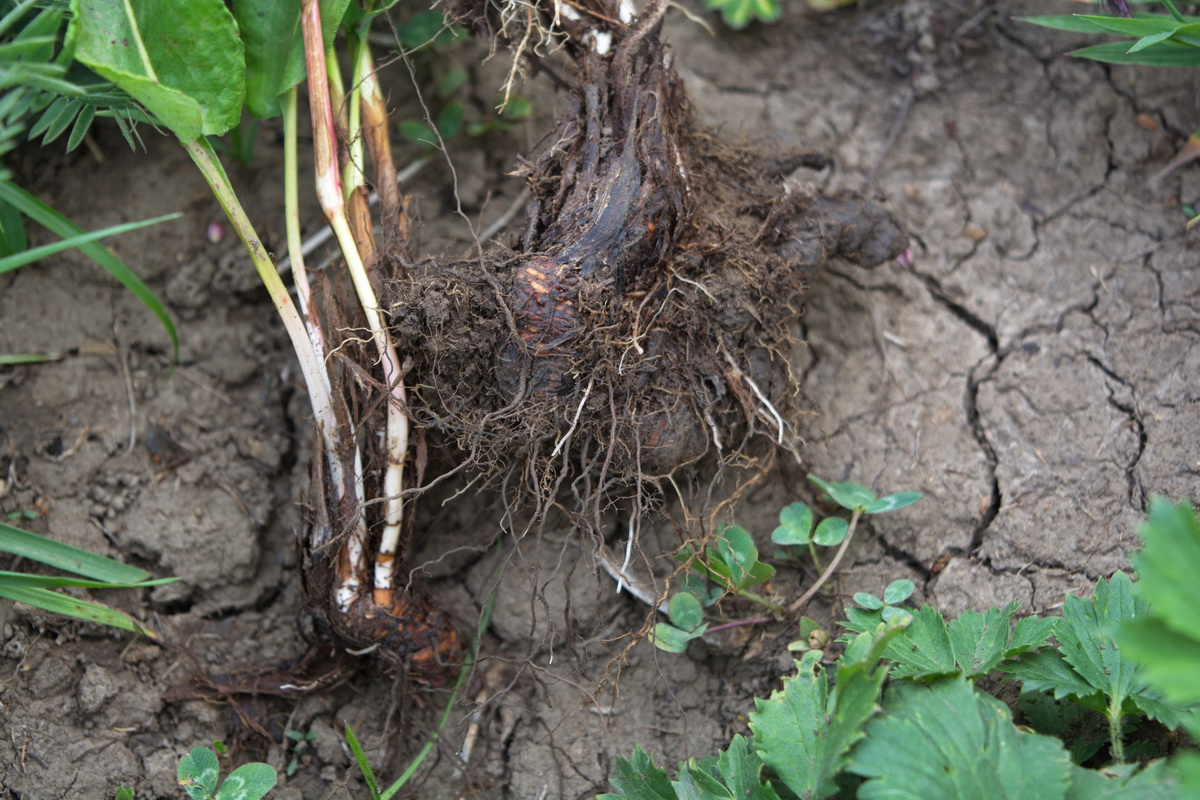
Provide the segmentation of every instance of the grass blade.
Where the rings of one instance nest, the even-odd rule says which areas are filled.
[[[37,575],[19,572],[0,571],[0,585],[9,586],[52,588],[59,588],[67,586],[82,588],[111,589],[144,588],[167,584],[179,579],[174,577],[149,580],[133,583],[102,581],[97,581],[61,576]]]
[[[74,236],[8,256],[0,260],[0,274],[20,267],[63,251],[103,238],[127,232],[162,222],[183,217],[181,212],[170,214],[136,222],[126,223]]]
[[[58,360],[61,356],[33,353],[25,354],[0,354],[0,366],[37,363],[53,360]]]
[[[136,296],[162,323],[172,341],[172,363],[177,362],[179,353],[179,341],[176,329],[169,315],[157,297],[141,280],[135,273],[110,251],[93,241],[79,245],[79,249],[98,264]],[[57,211],[26,191],[9,182],[0,182],[0,201],[9,204],[25,215],[62,237],[67,238],[87,233]]]
[[[6,552],[95,580],[116,583],[139,583],[152,577],[148,571],[122,563],[98,554],[55,541],[4,523],[0,523],[0,552]]]
[[[146,628],[133,618],[123,613],[102,605],[69,597],[43,588],[12,587],[0,584],[0,596],[57,614],[76,618],[142,634],[152,638],[157,638],[156,634]]]

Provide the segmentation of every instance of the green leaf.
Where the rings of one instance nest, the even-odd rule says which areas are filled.
[[[903,602],[909,599],[915,591],[915,585],[912,580],[902,579],[894,581],[887,586],[884,592],[883,602],[890,605],[895,605]]]
[[[1166,67],[1177,66],[1189,67],[1200,66],[1200,50],[1173,40],[1167,40],[1131,54],[1124,42],[1113,42],[1086,47],[1070,52],[1071,56],[1108,63]]]
[[[731,28],[739,30],[747,26],[754,18],[766,22],[774,22],[780,17],[780,7],[777,0],[705,0],[706,8],[720,10],[726,24]]]
[[[867,505],[863,512],[869,514],[878,514],[896,510],[912,505],[924,496],[919,492],[902,492],[885,496]]]
[[[685,651],[689,642],[693,639],[701,636],[708,626],[705,624],[689,631],[685,631],[668,624],[659,622],[648,637],[653,645],[663,651],[673,653],[681,653]]]
[[[180,759],[177,769],[177,778],[179,783],[193,800],[204,800],[216,791],[219,778],[219,767],[216,755],[206,747],[197,746]]]
[[[437,93],[440,98],[447,99],[458,91],[469,79],[468,73],[464,70],[460,69],[455,69],[446,74],[437,85]]]
[[[133,790],[128,787],[119,787],[114,796],[114,800],[134,800],[134,795]]]
[[[497,104],[500,115],[508,120],[514,121],[528,118],[533,112],[533,104],[528,98],[518,95],[510,95],[505,102]]]
[[[215,800],[258,800],[269,792],[275,785],[278,779],[275,769],[267,764],[259,762],[251,762],[238,767],[225,779],[215,796]]]
[[[848,521],[840,517],[829,517],[819,522],[813,536],[813,541],[819,545],[829,547],[840,545],[844,541],[849,529]]]
[[[710,568],[718,574],[729,578],[733,586],[740,588],[748,588],[769,579],[774,573],[773,568],[758,561],[758,551],[751,536],[740,526],[730,525],[723,528],[716,543],[715,554],[713,548],[709,548]]]
[[[610,783],[619,795],[601,795],[597,800],[621,800],[676,800],[677,796],[666,773],[655,765],[652,758],[640,746],[636,744],[631,760],[619,756]]]
[[[771,786],[761,781],[763,762],[756,754],[748,740],[740,734],[733,737],[729,747],[718,756],[717,765],[720,776],[730,791],[730,796],[742,800],[778,800],[779,796]]]
[[[802,502],[793,502],[781,510],[779,516],[780,524],[771,535],[772,542],[781,545],[804,545],[808,543],[811,535],[813,523],[813,514],[808,505]]]
[[[137,275],[110,251],[96,242],[89,242],[78,246],[80,251],[98,264],[140,300],[159,320],[167,331],[172,343],[173,363],[178,360],[179,342],[175,326],[162,304]],[[0,204],[6,204],[63,238],[86,234],[83,230],[58,212],[24,190],[9,182],[0,181]]]
[[[39,363],[57,359],[57,357],[46,354],[0,354],[0,366]]]
[[[440,11],[431,11],[416,13],[410,20],[397,28],[397,32],[400,43],[407,51],[427,46],[437,46],[449,44],[467,37],[464,30],[454,25],[447,24],[444,14]]]
[[[129,584],[139,583],[152,577],[148,571],[14,527],[0,522],[0,550],[98,581]]]
[[[380,796],[378,780],[358,739],[348,721],[345,725],[345,737],[373,800],[378,800]]]
[[[437,136],[431,128],[422,121],[411,119],[404,119],[399,124],[399,130],[401,134],[410,140],[418,144],[429,146],[436,146],[438,142]]]
[[[1043,692],[1026,692],[1018,699],[1018,705],[1025,722],[1037,733],[1054,736],[1064,742],[1068,749],[1073,763],[1080,764],[1093,756],[1109,742],[1109,727],[1104,715],[1073,702],[1062,702]]]
[[[39,608],[49,612],[111,627],[145,635],[151,638],[157,638],[155,634],[130,616],[100,604],[73,598],[44,588],[13,586],[0,583],[0,596],[10,600]]]
[[[1072,770],[1072,780],[1064,800],[1127,800],[1132,797],[1141,800],[1177,800],[1194,795],[1182,791],[1178,781],[1167,769],[1167,762],[1161,760],[1151,763],[1140,769],[1138,764],[1111,765],[1100,770],[1086,769],[1076,766]]]
[[[1143,15],[1137,18],[1129,18],[1117,16],[1093,15],[1080,15],[1082,19],[1092,23],[1104,31],[1136,37],[1148,36],[1162,32],[1172,33],[1182,25],[1170,15],[1160,14],[1153,15]]]
[[[800,797],[823,798],[838,792],[834,779],[846,767],[851,749],[864,737],[864,724],[875,713],[880,689],[888,672],[872,663],[860,662],[837,668],[837,690],[830,696],[828,679],[820,665],[821,651],[808,651],[797,665],[798,675],[784,679],[784,689],[773,693],[769,699],[756,699],[756,711],[750,714],[750,726],[755,736],[755,747],[759,756],[789,789]]]
[[[221,135],[238,123],[245,94],[245,60],[236,22],[222,0],[177,0],[167,3],[156,0],[71,0],[76,41],[76,58],[141,102],[185,143],[194,141],[202,135]]]
[[[860,484],[852,482],[845,482],[829,483],[809,473],[808,480],[822,490],[832,502],[848,510],[862,510],[877,500],[875,494]]]
[[[860,592],[854,594],[852,599],[861,606],[870,610],[878,610],[884,607],[884,601],[870,593]]]
[[[1115,707],[1120,707],[1131,694],[1143,685],[1135,682],[1136,664],[1122,655],[1115,645],[1110,632],[1122,623],[1145,613],[1146,604],[1133,596],[1131,579],[1123,572],[1116,572],[1110,581],[1099,580],[1092,600],[1087,601],[1070,594],[1065,599],[1062,619],[1055,625],[1055,634],[1060,643],[1059,651],[1075,672],[1094,688],[1112,699]]]
[[[258,0],[233,0],[232,12],[237,23],[244,49],[246,94],[245,103],[250,113],[259,118],[278,117],[282,112],[279,98],[292,55],[292,51],[301,36],[300,2],[262,2]]]
[[[183,214],[178,212],[146,220],[118,225],[96,231],[80,234],[5,257],[0,259],[0,274],[19,268],[33,262],[94,241],[174,219],[182,218]]]
[[[1057,30],[1080,33],[1103,33],[1104,29],[1083,15],[1041,15],[1039,16],[1019,16],[1015,18],[1020,21]]]
[[[703,623],[703,610],[700,602],[693,594],[686,592],[680,592],[671,597],[668,607],[668,617],[674,625],[685,631],[693,631]]]
[[[289,58],[283,78],[277,89],[277,94],[283,94],[307,78],[302,32],[298,26],[291,44]],[[320,0],[319,4],[324,48],[328,52],[333,43],[350,4],[350,0]]]
[[[1057,650],[1045,650],[1037,653],[1025,655],[1019,660],[1000,665],[999,670],[1022,682],[1024,691],[1051,691],[1056,700],[1071,696],[1082,699],[1100,695],[1097,690],[1074,671]],[[1102,711],[1105,704],[1101,701],[1097,703],[1087,703],[1088,707],[1094,707]]]
[[[1158,619],[1145,619],[1121,628],[1117,638],[1122,654],[1141,665],[1143,679],[1177,704],[1184,705],[1200,703],[1200,641],[1177,632]]]
[[[884,698],[884,713],[867,725],[867,738],[853,751],[849,771],[869,779],[857,790],[860,800],[883,798],[935,798],[947,800],[1061,800],[1069,783],[1071,763],[1060,742],[1050,737],[1021,732],[1012,723],[1008,708],[1001,702],[977,691],[962,677],[927,684],[895,683]]]
[[[463,103],[454,102],[445,106],[439,114],[436,121],[438,132],[443,140],[452,139],[461,129],[465,112]]]
[[[1138,529],[1144,548],[1131,559],[1140,578],[1135,593],[1150,605],[1151,615],[1160,619],[1173,629],[1200,642],[1200,582],[1195,578],[1200,567],[1200,523],[1190,502],[1173,505],[1163,498],[1154,496],[1150,503],[1148,520]]]
[[[70,587],[104,589],[144,588],[167,584],[175,581],[178,578],[165,578],[133,583],[99,581],[57,576],[36,575],[18,572],[0,571],[0,585],[49,588]]]

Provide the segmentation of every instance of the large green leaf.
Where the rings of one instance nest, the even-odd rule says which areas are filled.
[[[971,683],[960,677],[929,684],[896,683],[886,694],[883,713],[867,725],[867,738],[853,750],[849,771],[870,779],[857,790],[860,800],[904,798],[950,800],[1062,800],[1068,784],[1072,765],[1062,744],[1054,738],[1021,732],[1013,725],[1008,707],[999,701],[974,690]]]
[[[185,143],[206,135],[221,135],[238,123],[245,96],[245,60],[236,22],[222,0],[71,0],[76,39],[76,58],[136,98]]]
[[[1131,558],[1139,577],[1135,593],[1149,603],[1152,615],[1161,619],[1170,627],[1200,642],[1200,582],[1196,579],[1200,568],[1200,522],[1189,502],[1173,505],[1163,498],[1155,497],[1151,500],[1148,520],[1138,529],[1144,544],[1142,551]]]
[[[1181,793],[1178,781],[1167,769],[1167,762],[1160,760],[1140,769],[1138,764],[1113,765],[1101,770],[1085,769],[1077,766],[1072,768],[1072,782],[1066,794],[1065,800],[1127,800],[1132,797],[1141,800],[1180,800],[1194,795]]]
[[[1071,595],[1066,596],[1062,617],[1055,626],[1055,634],[1060,643],[1059,652],[1075,671],[1093,687],[1111,698],[1115,707],[1120,707],[1129,696],[1142,685],[1137,684],[1135,663],[1124,656],[1114,644],[1111,633],[1119,625],[1145,613],[1146,603],[1135,598],[1132,589],[1132,582],[1124,572],[1117,572],[1110,581],[1098,580],[1094,596],[1090,601]]]
[[[837,671],[837,690],[830,696],[828,678],[819,665],[821,651],[809,651],[798,664],[798,675],[784,680],[784,690],[775,692],[768,700],[756,699],[757,711],[750,713],[750,726],[755,736],[755,748],[762,761],[772,768],[784,784],[801,798],[824,798],[837,792],[834,779],[846,766],[850,750],[864,736],[864,724],[876,711],[880,688],[888,672],[870,660],[839,667]]]
[[[300,14],[300,3],[295,0],[233,0],[232,11],[238,25],[245,52],[246,72],[246,105],[250,113],[260,118],[276,117],[282,113],[279,97],[292,56],[292,52],[301,35]]]

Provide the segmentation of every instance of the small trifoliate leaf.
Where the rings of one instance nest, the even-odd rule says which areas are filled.
[[[838,792],[833,779],[846,767],[850,750],[864,735],[863,725],[876,711],[880,688],[888,672],[873,663],[859,662],[837,669],[837,692],[830,696],[828,679],[819,665],[820,651],[808,651],[797,665],[799,674],[784,680],[784,689],[773,693],[769,700],[756,699],[757,711],[750,713],[750,726],[755,736],[755,747],[759,756],[791,791],[802,797],[823,798]]]
[[[1050,737],[1021,732],[1013,725],[1008,708],[998,700],[973,690],[972,684],[960,677],[927,684],[896,683],[888,691],[882,715],[867,724],[867,738],[853,751],[849,771],[869,779],[857,790],[859,800],[878,800],[884,798],[935,798],[952,800],[1062,800],[1070,778],[1070,761],[1060,742]]]
[[[884,603],[891,605],[896,605],[905,601],[911,597],[915,590],[915,585],[913,581],[905,579],[894,581],[887,586],[884,592],[883,599]]]
[[[278,779],[276,771],[266,763],[252,762],[243,765],[234,770],[225,780],[216,794],[214,800],[258,800],[268,793],[275,785]]]
[[[881,611],[881,615],[884,622],[906,626],[911,623],[912,617],[912,612],[908,609],[902,607],[892,606],[885,606]]]
[[[811,509],[803,502],[794,502],[782,509],[779,514],[780,524],[771,535],[771,539],[774,543],[782,545],[806,545],[811,537],[813,522],[813,515]]]
[[[630,760],[619,756],[610,782],[617,795],[600,795],[598,800],[676,800],[677,796],[665,771],[655,765],[653,759],[637,744]]]
[[[219,778],[219,767],[216,755],[206,747],[196,746],[181,758],[177,767],[177,778],[179,783],[193,800],[202,800],[216,791]]]
[[[830,483],[810,474],[808,479],[825,493],[832,502],[849,510],[864,509],[876,500],[875,494],[860,484],[852,482],[844,482]]]
[[[703,610],[700,602],[693,594],[686,592],[680,592],[671,597],[668,607],[668,617],[674,625],[685,631],[691,631],[697,628],[703,621]]]
[[[840,545],[844,540],[848,532],[848,521],[839,517],[830,517],[823,520],[818,524],[812,540],[819,545],[829,547]]]
[[[915,503],[924,496],[919,492],[902,492],[885,496],[868,504],[863,511],[867,514],[880,514],[904,508]]]

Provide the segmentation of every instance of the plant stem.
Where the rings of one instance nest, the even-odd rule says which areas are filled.
[[[823,569],[820,562],[813,539],[810,537],[807,543],[810,556],[818,572],[819,572]]]
[[[733,621],[710,627],[704,633],[711,633],[732,628],[762,624],[772,622],[773,617],[754,617],[748,619]]]
[[[1186,19],[1177,8],[1172,0],[1160,0],[1163,4],[1177,21],[1182,23],[1186,23]]]
[[[755,593],[745,589],[735,588],[730,588],[734,594],[763,606],[778,616],[783,617],[789,616],[788,609]]]
[[[853,537],[857,523],[862,513],[860,509],[855,509],[852,513],[845,538],[830,564],[813,585],[796,601],[787,607],[789,612],[796,613],[815,595],[834,573],[845,553]]]
[[[289,255],[301,310],[304,315],[307,329],[315,351],[321,358],[327,353],[319,319],[312,308],[312,293],[305,266],[300,228],[298,186],[298,134],[297,103],[298,89],[294,86],[287,94],[283,107],[284,141],[284,171],[285,223]],[[328,372],[322,370],[322,376],[328,385],[329,379]]]
[[[374,598],[376,605],[390,605],[393,595],[395,564],[403,518],[403,467],[408,445],[408,419],[404,409],[406,399],[400,360],[379,312],[379,305],[354,238],[347,218],[339,173],[326,59],[323,45],[318,0],[303,0],[302,18],[309,83],[311,114],[314,132],[314,152],[318,198],[339,243],[382,364],[383,382],[391,396],[387,406],[387,424],[385,449],[387,465],[383,484],[385,524],[375,562]]]
[[[1115,696],[1109,698],[1109,705],[1107,711],[1107,715],[1109,722],[1109,732],[1112,756],[1115,763],[1120,764],[1125,763],[1125,756],[1122,732],[1122,718],[1121,703]]]

